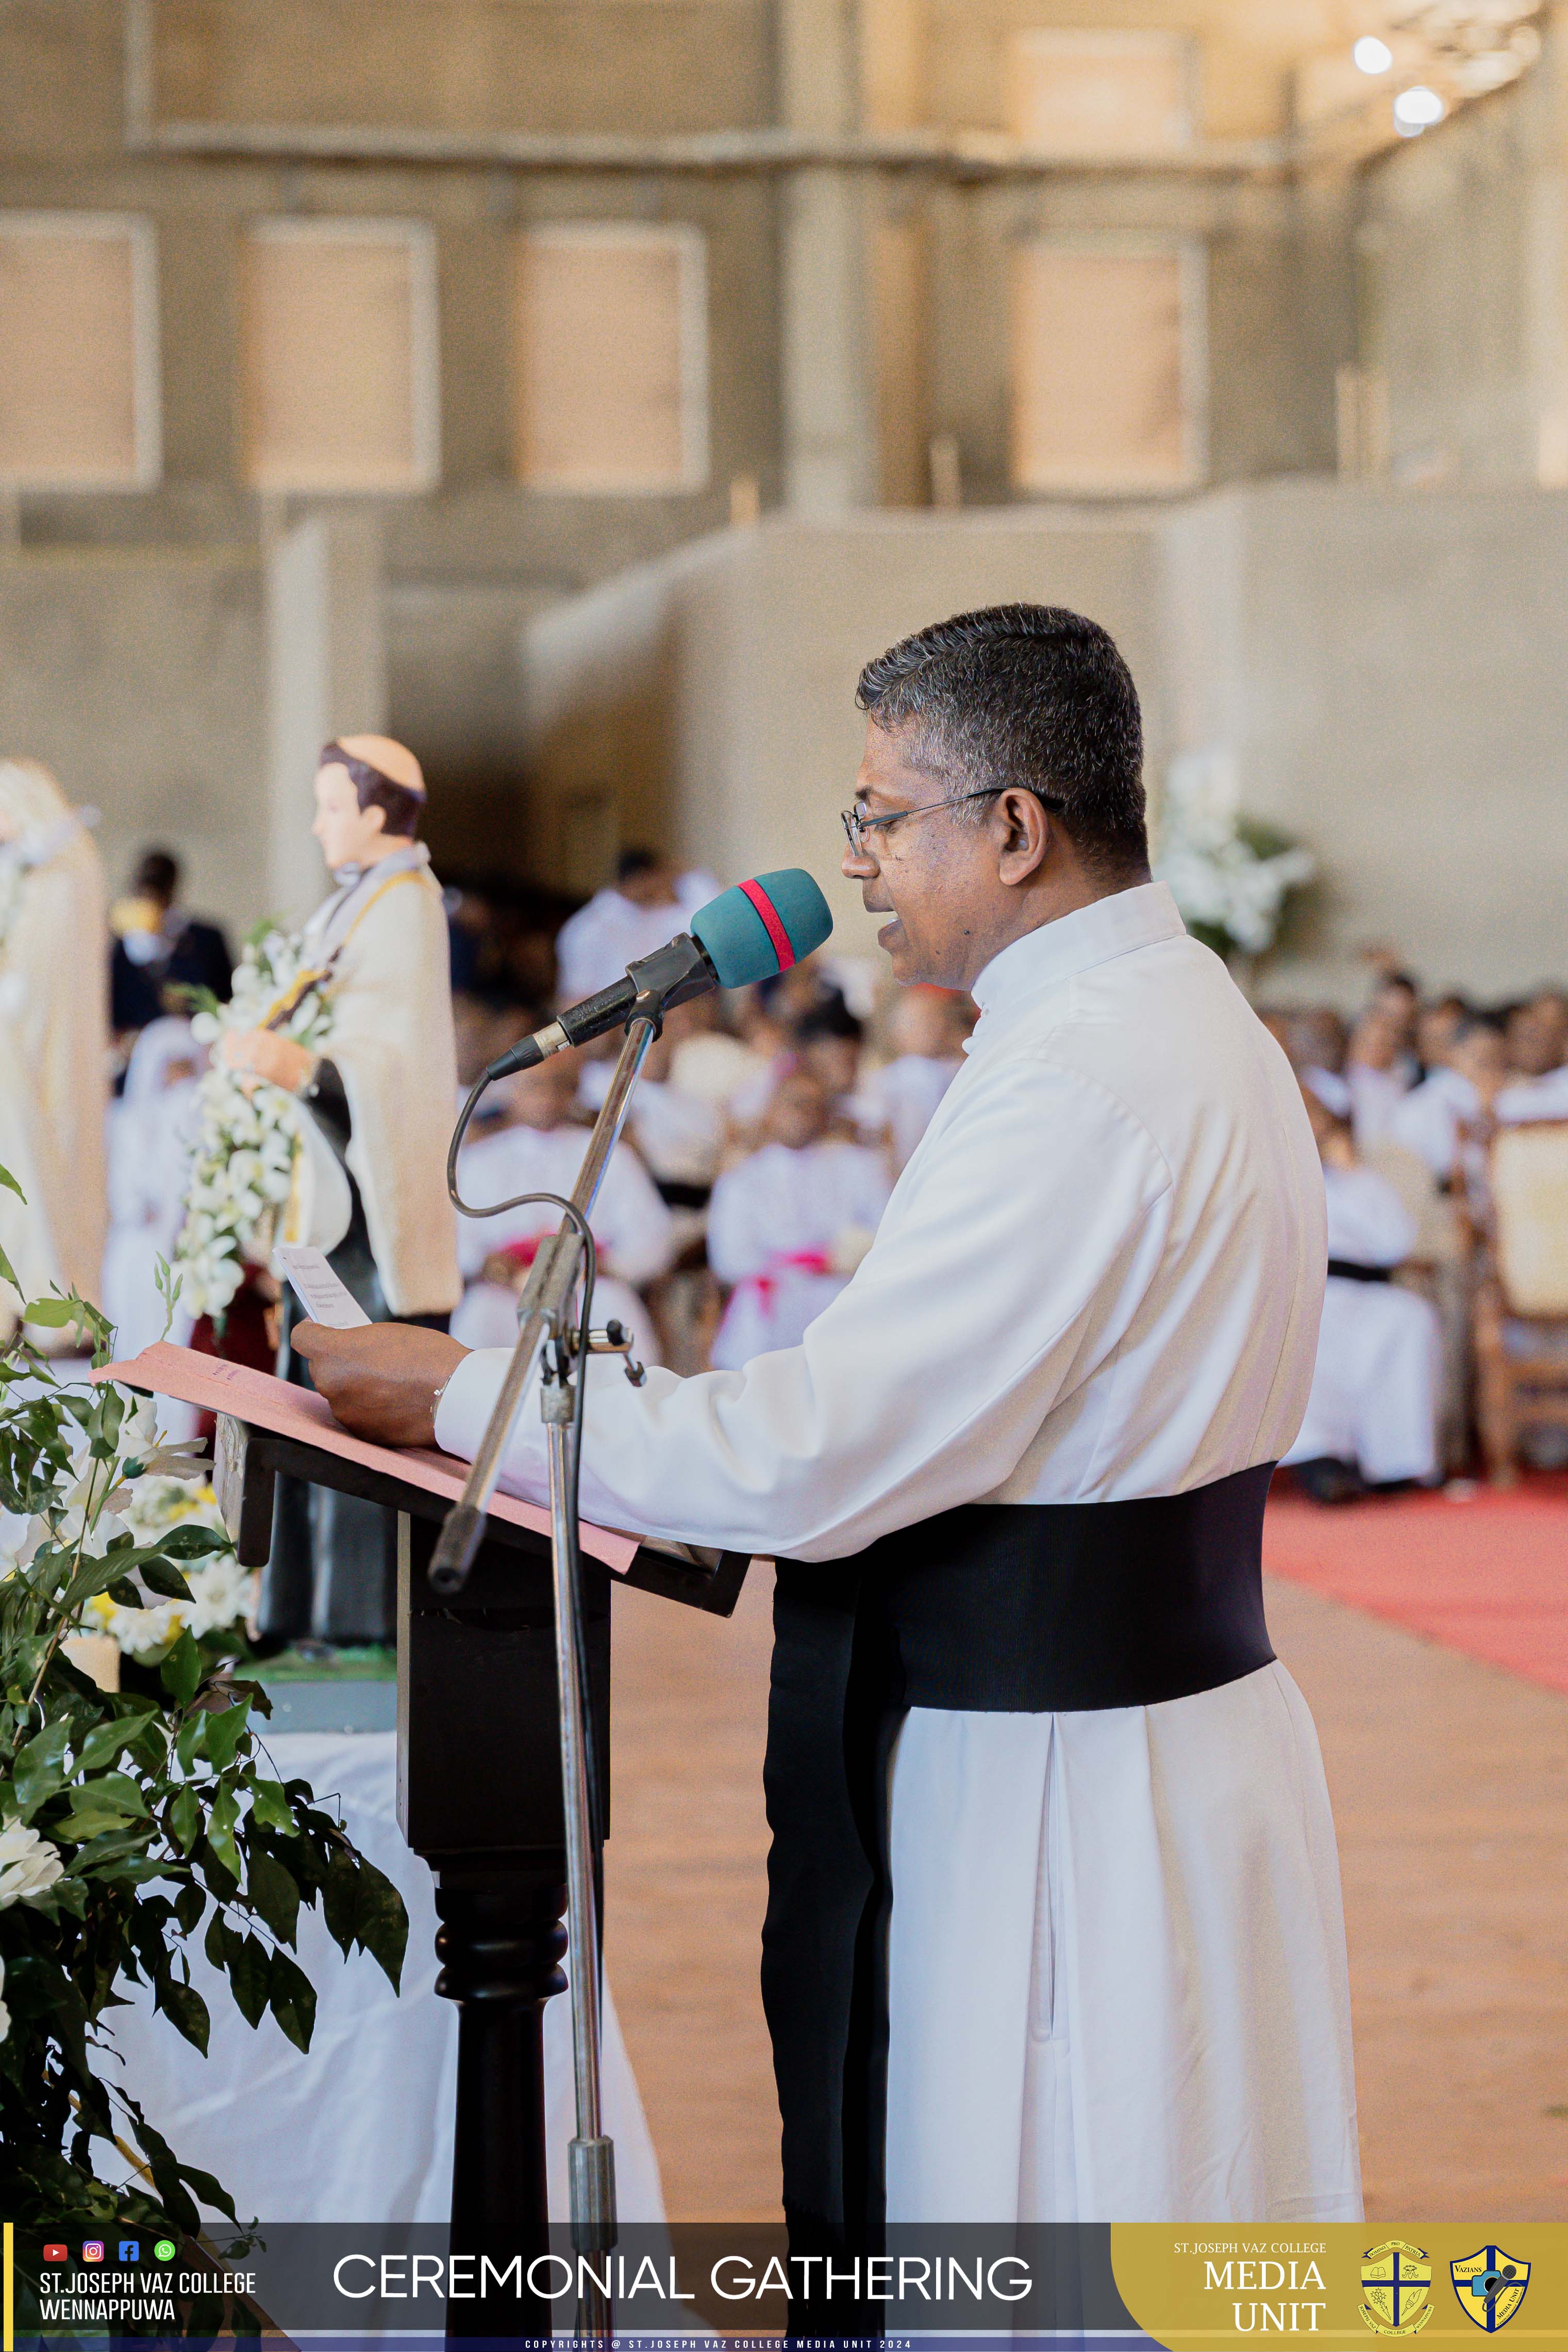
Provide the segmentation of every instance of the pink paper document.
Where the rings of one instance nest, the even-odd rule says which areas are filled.
[[[93,1376],[176,1399],[207,1412],[219,1412],[400,1479],[432,1495],[455,1503],[462,1493],[468,1466],[437,1451],[384,1447],[353,1436],[337,1423],[322,1397],[265,1372],[160,1341],[132,1359],[109,1365]],[[581,1525],[582,1549],[623,1574],[638,1549],[637,1538],[584,1524]],[[490,1501],[489,1516],[549,1536],[550,1519],[544,1509],[498,1492]]]

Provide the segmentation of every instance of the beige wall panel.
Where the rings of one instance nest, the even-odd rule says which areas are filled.
[[[771,95],[771,18],[763,0],[155,0],[151,78],[154,108],[162,120],[268,123],[358,124],[464,131],[687,131],[766,121]]]
[[[1367,947],[1384,944],[1433,991],[1456,985],[1488,1002],[1520,992],[1563,969],[1561,873],[1568,870],[1568,795],[1563,785],[1563,744],[1568,738],[1568,495],[1499,489],[1403,494],[1368,485],[1299,480],[1233,489],[1169,509],[1163,530],[1167,572],[1165,637],[1173,670],[1173,749],[1215,751],[1235,761],[1244,809],[1306,842],[1320,858],[1321,879],[1290,908],[1281,942],[1264,966],[1258,993],[1275,1003],[1331,998],[1349,1010],[1365,1003]]]
[[[928,120],[963,125],[1007,129],[1007,60],[1014,36],[1037,27],[1071,34],[1116,28],[1191,41],[1196,58],[1195,129],[1203,138],[1227,139],[1273,134],[1289,127],[1292,72],[1303,55],[1350,42],[1357,34],[1372,29],[1364,0],[926,0],[930,59],[927,82]]]
[[[1181,487],[1193,478],[1184,255],[1179,251],[1118,253],[1035,242],[1019,247],[1015,257],[1012,295],[1012,467],[1015,485],[1026,491],[1123,491]]]
[[[0,481],[23,487],[139,488],[156,478],[157,460],[149,406],[156,395],[156,322],[151,312],[151,235],[140,224],[56,215],[0,216]]]
[[[928,356],[930,343],[928,301],[929,238],[924,223],[916,216],[876,220],[870,243],[872,315],[879,469],[880,503],[886,506],[922,507],[930,503]]]
[[[262,224],[245,240],[241,317],[241,376],[246,477],[258,488],[279,491],[360,492],[417,490],[436,479],[433,258],[428,231],[421,226],[336,222]]]
[[[693,232],[609,225],[524,232],[514,245],[514,464],[520,480],[538,489],[593,494],[698,488],[707,478],[706,299],[701,241]]]
[[[1041,152],[1088,155],[1136,155],[1180,148],[1191,140],[1188,45],[1178,36],[1155,32],[1079,32],[1032,27],[1014,35],[1006,57],[1009,128],[1024,146]]]
[[[0,562],[0,751],[41,759],[56,771],[70,800],[101,811],[97,838],[114,890],[125,886],[135,855],[153,842],[172,843],[187,866],[187,902],[240,929],[267,915],[266,673],[260,571],[254,561],[233,552],[122,549],[12,555]]]
[[[895,132],[919,124],[923,118],[926,72],[926,16],[922,0],[861,0],[858,22],[861,72],[861,111],[864,129],[873,132]]]

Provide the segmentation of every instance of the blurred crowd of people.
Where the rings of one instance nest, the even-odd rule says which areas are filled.
[[[1478,1410],[1477,1296],[1492,1255],[1491,1150],[1500,1129],[1568,1119],[1568,990],[1545,984],[1502,1006],[1478,1006],[1455,991],[1426,996],[1408,972],[1384,968],[1359,1018],[1349,1024],[1327,1006],[1264,1010],[1263,1017],[1296,1068],[1324,1165],[1330,1264],[1313,1397],[1290,1461],[1301,1484],[1323,1501],[1350,1500],[1370,1489],[1433,1484],[1468,1466],[1474,1454]],[[1526,1440],[1542,1461],[1558,1458],[1550,1431]]]
[[[646,1063],[625,1139],[611,1164],[593,1220],[600,1269],[597,1317],[623,1323],[639,1358],[687,1369],[738,1366],[757,1353],[795,1343],[865,1255],[893,1184],[958,1069],[974,1011],[968,999],[936,990],[879,993],[874,970],[856,962],[816,956],[754,990],[698,999],[673,1011]],[[533,1190],[569,1190],[607,1087],[619,1040],[616,1034],[579,1053],[564,1053],[491,1087],[458,1164],[461,1194],[477,1206]],[[616,877],[560,928],[553,1003],[575,1003],[620,977],[631,961],[670,939],[721,886],[706,873],[677,873],[647,852],[629,852]],[[452,1330],[469,1344],[501,1344],[515,1326],[515,1298],[540,1238],[558,1222],[547,1205],[532,1204],[465,1224],[460,1247],[468,1285]],[[457,992],[460,1078],[470,1085],[487,1062],[549,1019],[552,1008],[506,977]],[[487,968],[484,914],[471,903],[458,912],[474,968]]]
[[[595,1320],[620,1322],[639,1360],[727,1368],[797,1340],[865,1255],[891,1189],[958,1071],[974,1006],[939,989],[894,990],[870,963],[820,955],[760,987],[679,1007],[652,1050],[593,1218],[600,1276]],[[1502,1007],[1479,1007],[1455,992],[1426,995],[1406,972],[1385,969],[1352,1022],[1321,1004],[1262,1011],[1296,1071],[1323,1161],[1331,1260],[1315,1389],[1290,1465],[1307,1492],[1330,1502],[1463,1473],[1475,1454],[1474,1298],[1487,1216],[1489,1150],[1500,1127],[1568,1118],[1568,992],[1545,985]],[[149,851],[113,917],[112,1013],[121,1076],[111,1118],[105,1303],[128,1353],[164,1327],[157,1269],[177,1235],[202,1052],[183,1010],[192,990],[226,993],[231,961],[222,932],[183,908],[177,860]],[[465,1091],[493,1057],[679,931],[719,883],[632,850],[611,884],[563,919],[548,900],[447,892],[460,1080]],[[460,1193],[475,1208],[571,1188],[609,1081],[618,1034],[497,1082],[484,1097],[459,1160]],[[451,1328],[468,1345],[506,1345],[515,1327],[516,1297],[555,1211],[538,1202],[459,1221],[459,1257],[466,1287]]]
[[[969,1000],[940,990],[880,991],[870,965],[816,956],[759,988],[697,1000],[672,1012],[645,1066],[626,1137],[611,1160],[593,1216],[598,1265],[595,1323],[620,1322],[638,1359],[687,1370],[731,1365],[796,1340],[865,1255],[894,1181],[957,1072],[974,1010]],[[142,859],[130,897],[114,908],[113,1011],[120,1077],[110,1125],[110,1217],[103,1296],[126,1354],[161,1334],[166,1313],[157,1277],[178,1234],[203,1053],[184,1010],[193,988],[226,994],[231,967],[222,933],[182,908],[177,860],[161,849]],[[709,874],[676,872],[649,851],[624,856],[616,878],[542,939],[539,909],[469,890],[448,892],[460,1087],[465,1092],[491,1058],[671,938],[721,886]],[[484,1097],[458,1160],[459,1192],[475,1208],[572,1188],[612,1071],[619,1034],[497,1082]],[[556,1212],[538,1202],[459,1220],[458,1255],[466,1286],[451,1328],[468,1346],[505,1346],[515,1330],[516,1297]]]

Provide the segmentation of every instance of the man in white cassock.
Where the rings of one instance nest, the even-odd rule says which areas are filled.
[[[1356,1156],[1352,1098],[1343,1080],[1315,1071],[1301,1085],[1321,1158],[1327,1216],[1328,1276],[1310,1396],[1296,1442],[1283,1458],[1317,1500],[1351,1501],[1366,1485],[1431,1484],[1437,1478],[1442,1342],[1438,1316],[1427,1299],[1392,1284],[1391,1274],[1417,1246],[1417,1223],[1390,1181]]]
[[[896,978],[972,991],[982,1013],[965,1061],[895,1188],[872,1249],[798,1346],[690,1379],[589,1374],[582,1506],[593,1518],[777,1557],[774,1662],[765,1782],[773,1836],[763,1973],[783,2117],[784,2198],[796,2250],[871,2244],[891,2222],[1130,2221],[1309,2224],[1361,2212],[1345,1949],[1333,1827],[1310,1716],[1270,1645],[1261,1606],[1260,1523],[1271,1469],[1294,1439],[1310,1390],[1326,1265],[1322,1176],[1300,1093],[1282,1054],[1147,870],[1136,690],[1106,633],[1070,613],[1012,605],[931,627],[868,665],[858,694],[869,719],[844,869],[877,912]],[[300,1339],[340,1419],[369,1434],[472,1454],[506,1363],[421,1332],[311,1330]],[[511,1489],[543,1495],[545,1436],[530,1402],[505,1459]]]

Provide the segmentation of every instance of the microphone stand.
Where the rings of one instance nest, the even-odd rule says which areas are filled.
[[[486,1513],[536,1360],[548,1342],[541,1403],[547,1436],[561,1765],[568,1888],[568,1923],[577,2129],[568,2149],[572,2238],[574,2254],[603,2253],[615,2244],[616,2231],[613,2141],[603,2133],[600,2066],[599,1944],[582,1633],[575,1454],[584,1361],[576,1353],[575,1290],[584,1267],[586,1223],[629,1109],[633,1088],[673,992],[644,989],[630,1008],[623,1047],[559,1231],[539,1250],[519,1304],[520,1337],[463,1492],[446,1520],[430,1563],[431,1588],[447,1596],[462,1589],[482,1538]],[[595,2284],[577,2299],[578,2336],[608,2343],[614,2329],[608,2297]]]

